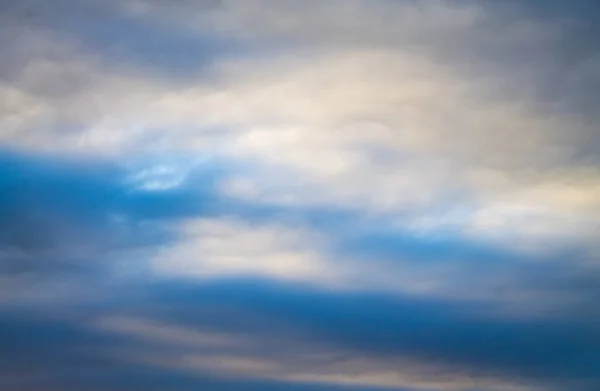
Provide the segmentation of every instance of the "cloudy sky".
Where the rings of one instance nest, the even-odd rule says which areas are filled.
[[[0,3],[0,386],[5,391],[594,391],[600,390],[600,46],[600,3],[595,0],[5,0]]]

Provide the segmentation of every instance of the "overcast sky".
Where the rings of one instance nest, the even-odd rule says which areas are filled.
[[[0,10],[0,390],[9,391],[595,391],[600,389],[600,29],[600,1],[586,0],[2,0]]]

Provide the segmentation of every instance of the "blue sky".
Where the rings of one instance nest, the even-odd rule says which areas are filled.
[[[0,280],[0,389],[8,391],[227,391],[375,391],[595,391],[600,389],[600,133],[600,48],[597,43],[600,9],[596,1],[386,0],[55,0],[14,1],[0,4]]]

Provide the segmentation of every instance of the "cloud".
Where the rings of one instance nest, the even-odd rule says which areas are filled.
[[[260,387],[314,389],[319,385],[419,389],[527,389],[527,384],[557,384],[593,389],[596,357],[593,300],[597,292],[595,278],[586,276],[583,258],[572,258],[569,265],[550,259],[520,255],[454,236],[436,237],[398,229],[382,218],[367,218],[355,211],[338,212],[306,208],[263,209],[256,205],[218,198],[215,184],[229,175],[209,160],[189,161],[182,156],[140,157],[119,165],[105,161],[35,156],[5,151],[2,158],[3,226],[20,232],[4,230],[3,247],[14,250],[1,259],[6,290],[1,318],[14,350],[28,353],[6,367],[5,386],[17,389],[42,384],[59,389],[134,389],[174,383],[178,390],[207,382],[218,387]],[[130,261],[145,264],[158,254],[159,274],[149,275],[132,266],[124,282],[102,269],[127,268]],[[42,341],[32,340],[14,330],[44,327]],[[174,181],[166,167],[187,167],[187,175]],[[150,249],[137,261],[130,258],[140,247]],[[168,182],[169,186],[147,186],[148,182]],[[42,298],[46,309],[37,308]]]
[[[597,390],[598,384],[597,286],[600,183],[598,153],[598,86],[597,5],[593,2],[497,2],[484,0],[212,1],[96,1],[60,0],[52,4],[35,0],[0,4],[0,129],[0,325],[13,362],[3,353],[2,388],[63,390],[166,389],[367,389],[380,387],[407,390]]]
[[[20,138],[26,128],[82,129],[69,133],[41,132],[62,138],[59,145],[96,150],[117,149],[142,142],[149,147],[190,147],[222,151],[226,156],[262,164],[274,178],[244,179],[244,193],[271,200],[359,204],[387,210],[440,202],[434,195],[450,193],[479,200],[480,192],[527,192],[529,187],[567,186],[561,175],[575,175],[584,168],[568,159],[588,147],[590,125],[536,97],[535,92],[547,81],[535,75],[544,73],[544,54],[551,53],[560,45],[552,24],[542,19],[517,19],[514,13],[498,12],[485,3],[456,4],[449,2],[382,3],[375,7],[356,1],[333,5],[282,3],[277,7],[248,7],[226,2],[208,9],[181,5],[166,8],[147,3],[128,23],[159,23],[169,17],[229,20],[211,24],[214,34],[225,34],[216,27],[237,22],[237,30],[280,38],[291,35],[311,45],[296,44],[280,55],[231,60],[215,55],[209,78],[193,76],[184,85],[150,73],[144,78],[126,60],[118,68],[106,65],[107,58],[90,50],[90,46],[58,34],[55,38],[61,48],[57,60],[38,59],[57,44],[43,43],[24,73],[22,84],[34,86],[34,94],[12,86],[17,115],[12,115],[12,134]],[[48,102],[38,91],[59,89],[41,84],[39,80],[56,80],[63,90],[68,85],[72,90],[62,102]],[[451,55],[440,52],[440,38],[454,35],[460,44]],[[276,24],[278,20],[302,20],[305,13],[319,15],[310,29],[303,23]],[[380,18],[393,16],[412,22],[393,24],[397,27],[387,32]],[[528,28],[509,28],[514,36],[491,32],[508,27],[499,22],[511,20]],[[506,53],[507,64],[486,51],[473,58],[485,46]],[[303,182],[304,193],[284,180],[289,172]],[[411,160],[381,161],[377,160],[382,150],[389,156],[411,156]],[[536,49],[518,65],[513,57],[521,54],[521,46]],[[521,82],[518,69],[537,65],[542,70],[522,73],[528,82]],[[412,39],[428,50],[414,52],[404,40]],[[477,69],[464,69],[465,55]],[[557,173],[557,168],[573,164],[568,173]],[[34,43],[46,32],[32,30]],[[330,46],[342,37],[352,44]],[[390,38],[380,46],[371,45],[382,40],[381,33]],[[20,142],[43,144],[30,136]],[[357,44],[365,33],[369,47]],[[361,18],[344,18],[345,13],[361,14]],[[106,17],[123,17],[113,10]],[[443,183],[450,177],[459,183]],[[29,107],[40,107],[33,114]]]
[[[348,387],[341,385],[312,382],[298,383],[245,378],[241,377],[227,378],[221,374],[202,371],[188,373],[179,368],[159,367],[155,364],[132,361],[130,356],[122,353],[124,349],[152,349],[157,352],[153,342],[136,343],[131,340],[130,336],[83,326],[74,322],[73,316],[68,320],[26,315],[16,312],[9,313],[3,312],[0,326],[3,331],[1,339],[5,348],[0,357],[3,388],[13,390],[42,387],[47,390],[160,390],[164,389],[191,390],[200,386],[220,390],[288,390],[292,391],[311,390],[350,390],[373,391],[382,389],[378,387]],[[164,329],[152,341],[164,343],[162,336],[166,334]],[[110,324],[120,324],[114,320]]]
[[[210,314],[190,313],[177,316],[178,309],[171,310],[163,306],[164,315],[183,323],[206,322],[221,330],[243,327],[246,322],[237,323],[243,319],[256,328],[266,327],[265,335],[303,335],[328,344],[338,344],[355,352],[371,353],[378,357],[404,357],[436,365],[449,366],[455,374],[463,364],[466,371],[529,377],[558,381],[588,378],[592,381],[595,371],[593,355],[598,351],[593,342],[595,333],[593,323],[587,322],[585,312],[576,319],[567,320],[547,318],[530,320],[487,318],[478,306],[470,308],[458,303],[456,307],[450,302],[425,301],[409,298],[392,298],[373,295],[348,295],[326,294],[265,286],[235,284],[231,285],[212,285],[217,289],[224,289],[220,295],[202,295],[193,289],[186,291],[192,296],[204,298],[194,302],[202,308],[215,308],[214,304],[207,305],[215,301],[228,308],[230,316],[225,321],[211,320]],[[170,301],[177,296],[180,304],[186,293],[170,297]]]
[[[174,221],[194,216],[209,215],[218,211],[217,200],[210,196],[220,169],[210,169],[210,162],[205,161],[202,167],[189,163],[189,178],[181,178],[180,183],[169,188],[148,188],[139,185],[140,166],[153,167],[150,163],[141,159],[142,164],[133,161],[128,164],[111,162],[106,160],[43,156],[4,150],[0,154],[0,186],[2,193],[2,204],[0,208],[0,274],[4,283],[1,296],[2,302],[20,299],[42,300],[55,297],[69,300],[72,291],[81,291],[79,297],[104,293],[107,274],[122,273],[128,270],[144,270],[145,257],[175,239]],[[169,163],[169,158],[154,159],[154,165]],[[146,170],[145,180],[154,180]],[[95,293],[93,288],[103,288]],[[188,181],[193,177],[193,184]]]
[[[255,169],[222,185],[226,195],[275,204],[345,205],[384,214],[435,208],[474,210],[451,223],[468,232],[490,229],[495,232],[478,237],[493,241],[509,232],[518,232],[525,242],[522,248],[538,248],[562,235],[579,238],[579,220],[593,214],[589,227],[595,227],[597,169],[590,165],[589,140],[595,134],[591,116],[582,118],[558,101],[538,96],[558,69],[550,69],[545,56],[559,50],[563,42],[556,34],[566,28],[544,18],[528,19],[518,16],[515,9],[498,10],[486,3],[455,4],[446,2],[380,3],[380,7],[369,7],[363,2],[325,5],[285,2],[274,8],[227,3],[202,9],[181,5],[168,8],[148,4],[119,22],[158,24],[180,17],[182,30],[197,18],[214,20],[205,27],[217,35],[239,31],[294,42],[286,51],[234,60],[214,54],[207,76],[190,76],[184,85],[172,78],[137,72],[140,67],[124,60],[118,68],[108,65],[106,55],[81,41],[65,40],[64,31],[54,38],[55,43],[34,44],[33,59],[22,74],[20,83],[9,88],[13,110],[10,141],[38,148],[47,144],[46,137],[58,137],[60,148],[111,151],[129,150],[140,144],[147,148],[210,151]],[[278,20],[302,20],[305,13],[319,15],[311,29],[300,23],[277,24]],[[393,16],[411,21],[387,31],[380,19]],[[459,43],[446,53],[441,38],[451,36]],[[496,210],[512,210],[516,218],[492,218]],[[48,101],[46,94],[59,92],[69,85],[61,100]],[[536,220],[543,229],[525,229],[521,221]],[[427,224],[443,223],[446,217],[426,216]],[[60,55],[55,60],[38,60],[47,51]],[[33,29],[31,42],[47,37]],[[573,196],[568,199],[554,195],[567,189]],[[359,19],[342,17],[347,14],[361,14]],[[565,95],[566,104],[579,98]],[[45,80],[57,80],[56,86],[46,85]],[[26,129],[40,129],[38,137]],[[115,9],[105,17],[117,18]],[[411,50],[417,43],[426,50]]]
[[[126,167],[105,161],[42,157],[4,151],[0,164],[4,201],[2,207],[2,225],[6,227],[2,235],[2,242],[5,247],[24,252],[44,251],[79,242],[82,246],[94,244],[95,239],[113,242],[96,245],[119,246],[112,234],[126,233],[128,224],[136,224],[159,219],[169,219],[180,214],[189,215],[200,212],[209,202],[205,195],[210,193],[211,178],[206,176],[205,188],[196,183],[194,187],[183,184],[183,178],[174,186],[157,188],[136,185],[139,180],[139,172],[129,173]],[[152,181],[152,169],[145,179]],[[160,172],[154,175],[161,180]]]
[[[158,255],[154,264],[159,274],[175,275],[200,279],[207,278],[245,276],[261,276],[284,280],[315,282],[321,281],[335,284],[335,273],[327,263],[320,259],[316,238],[307,233],[289,228],[284,225],[252,226],[239,220],[225,219],[223,220],[202,220],[189,224],[184,228],[183,237],[180,243]]]
[[[428,300],[372,294],[342,294],[282,285],[262,284],[254,279],[204,284],[160,284],[150,288],[143,296],[123,296],[118,305],[102,310],[86,311],[85,316],[68,316],[69,322],[44,320],[38,326],[51,324],[50,330],[60,330],[59,338],[53,333],[39,334],[53,344],[30,342],[11,331],[14,345],[21,349],[32,346],[39,350],[38,354],[24,357],[25,362],[44,361],[46,357],[72,357],[80,363],[83,379],[73,371],[58,377],[54,376],[48,385],[67,386],[89,379],[119,387],[122,381],[120,373],[129,376],[128,386],[135,387],[138,381],[155,378],[159,384],[188,378],[191,384],[203,384],[207,377],[217,382],[247,384],[275,381],[272,387],[305,387],[354,385],[360,389],[380,386],[405,390],[430,389],[443,390],[474,389],[497,390],[558,389],[565,386],[585,390],[597,388],[597,331],[584,312],[567,319],[548,317],[529,319],[490,317],[481,305],[466,306],[462,301]],[[15,384],[36,384],[39,375],[26,378],[14,374]],[[71,350],[77,338],[84,349]]]

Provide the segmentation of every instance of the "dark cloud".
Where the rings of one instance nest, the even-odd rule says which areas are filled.
[[[572,129],[565,129],[565,142],[577,146],[569,157],[570,161],[561,164],[573,163],[597,165],[600,136],[597,125],[599,120],[597,108],[600,103],[600,75],[598,64],[600,46],[596,38],[600,33],[600,4],[593,0],[564,1],[560,0],[534,0],[530,1],[481,2],[487,6],[493,20],[497,13],[507,16],[501,22],[505,31],[510,32],[510,20],[517,20],[532,26],[536,23],[544,30],[532,41],[523,36],[520,50],[515,51],[513,46],[508,53],[491,47],[490,58],[497,64],[505,64],[504,72],[518,85],[534,85],[533,93],[542,110],[549,112],[561,112],[577,115],[579,120],[589,127],[588,133],[579,134]]]
[[[273,382],[244,379],[228,379],[205,373],[190,374],[174,369],[165,369],[134,363],[110,353],[115,350],[127,348],[145,348],[131,339],[108,333],[93,331],[76,322],[77,317],[59,319],[56,313],[51,317],[47,317],[20,312],[11,312],[1,311],[0,317],[0,386],[3,390],[16,391],[39,389],[46,391],[68,391],[72,390],[91,391],[160,391],[166,390],[181,391],[207,389],[222,391],[256,391],[261,390],[272,391],[319,391],[323,390],[346,391],[376,391],[377,388],[324,386],[317,384],[307,384],[303,385],[281,382]]]
[[[406,358],[438,368],[438,373],[460,374],[473,377],[492,376],[505,380],[519,380],[553,389],[595,390],[600,384],[600,350],[597,323],[586,322],[585,316],[534,318],[488,317],[481,306],[444,300],[424,300],[411,297],[393,297],[377,294],[337,294],[286,285],[268,284],[263,281],[236,280],[201,285],[176,283],[146,286],[142,295],[125,294],[121,299],[107,306],[82,312],[64,309],[49,316],[4,311],[0,314],[2,387],[11,391],[43,386],[50,390],[143,390],[163,389],[184,390],[208,386],[218,390],[241,389],[305,390],[336,389],[315,385],[299,385],[251,380],[218,378],[197,369],[196,375],[175,369],[133,362],[118,352],[139,352],[150,357],[165,354],[159,340],[138,339],[88,327],[96,316],[117,314],[157,320],[193,330],[199,329],[244,335],[256,340],[275,341],[255,352],[258,357],[268,356],[270,351],[289,352],[286,360],[294,364],[294,353],[308,344],[346,352],[339,360],[355,357],[375,357],[386,360]],[[186,354],[187,348],[172,346],[169,354]]]
[[[106,162],[72,158],[41,157],[7,151],[0,153],[0,181],[2,202],[0,206],[0,246],[25,253],[88,245],[101,249],[126,245],[128,240],[135,242],[145,237],[148,242],[154,242],[157,238],[152,235],[152,225],[144,226],[147,230],[133,232],[138,225],[160,220],[167,220],[179,217],[200,215],[210,209],[212,179],[208,176],[197,178],[193,188],[185,185],[154,191],[138,188],[128,180],[130,173],[122,167]]]
[[[95,55],[100,55],[106,67],[118,68],[129,67],[137,71],[144,69],[152,73],[162,73],[173,79],[198,75],[216,60],[225,57],[239,56],[249,50],[229,38],[210,34],[210,26],[205,26],[206,33],[193,32],[174,27],[171,23],[130,14],[124,10],[133,3],[116,1],[101,2],[97,1],[61,0],[52,4],[42,1],[4,1],[1,9],[5,19],[9,22],[4,30],[20,36],[27,35],[27,30],[48,31],[55,35],[57,42],[61,41],[79,44],[81,48]],[[6,46],[18,52],[20,41],[6,41]],[[37,53],[39,61],[43,59],[44,51]],[[18,23],[18,29],[8,27]]]
[[[332,343],[358,356],[370,355],[376,357],[407,358],[438,366],[454,373],[464,373],[475,377],[485,375],[508,379],[521,379],[547,386],[556,385],[569,385],[590,390],[600,385],[600,350],[597,320],[591,319],[584,313],[543,317],[491,316],[484,304],[440,299],[428,300],[407,296],[394,297],[377,294],[334,294],[254,281],[231,281],[200,286],[186,286],[182,283],[158,287],[127,311],[145,317],[157,317],[194,328],[200,325],[214,330],[249,333],[250,335],[295,336],[297,344],[302,345],[302,338],[331,346]]]

